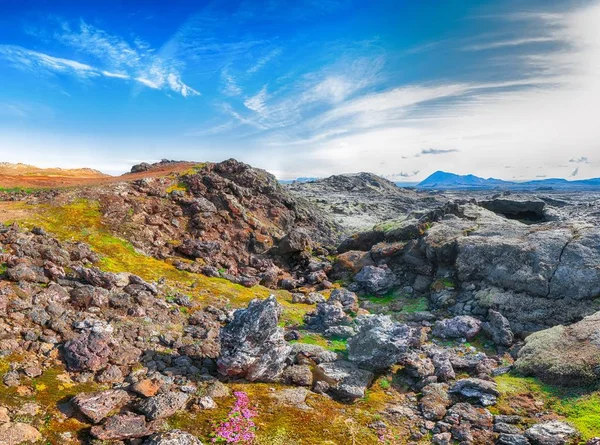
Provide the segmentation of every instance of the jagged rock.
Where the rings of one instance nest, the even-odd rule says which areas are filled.
[[[351,320],[344,310],[342,304],[338,301],[328,301],[326,302],[317,304],[316,310],[306,315],[305,320],[307,327],[311,330],[323,332],[330,328],[335,326],[348,324]]]
[[[34,266],[30,266],[24,263],[20,263],[12,267],[8,268],[7,272],[7,276],[9,280],[17,282],[47,283],[49,282],[48,278],[44,274],[42,269],[38,267]]]
[[[371,385],[374,377],[373,373],[359,368],[353,363],[345,361],[337,361],[332,363],[323,363],[317,366],[317,379],[327,384],[329,392],[335,397],[343,401],[352,401],[364,397],[366,389]]]
[[[95,267],[89,268],[80,267],[76,267],[74,270],[82,280],[92,285],[104,288],[109,290],[116,286],[118,281],[115,275],[111,273],[107,272],[103,272],[99,269]]]
[[[285,369],[282,375],[282,379],[285,383],[294,385],[299,386],[305,386],[310,387],[313,383],[313,374],[310,366],[306,365],[293,365]]]
[[[542,200],[535,197],[510,195],[509,196],[496,197],[492,199],[479,201],[479,205],[491,211],[514,219],[533,220],[544,220],[544,210],[546,203]]]
[[[465,338],[468,340],[478,334],[481,328],[481,321],[470,316],[458,316],[451,319],[446,319],[437,321],[434,326],[431,334],[436,337],[448,339],[449,338]]]
[[[142,445],[202,445],[202,443],[199,439],[192,435],[186,432],[179,430],[171,430],[171,431],[154,434],[149,437],[144,441]]]
[[[533,445],[565,445],[570,443],[575,438],[579,436],[578,430],[563,422],[557,421],[550,421],[548,422],[540,423],[533,426],[526,430],[525,435]]]
[[[515,367],[517,371],[526,375],[534,375],[549,383],[568,386],[592,384],[600,377],[600,311],[570,326],[558,326],[532,334],[525,339],[525,344],[519,351]]]
[[[443,419],[451,402],[448,393],[448,385],[443,383],[433,383],[424,387],[421,392],[422,396],[419,405],[424,418],[431,421]]]
[[[0,444],[5,445],[18,445],[26,443],[36,443],[42,440],[42,436],[38,430],[29,424],[17,422],[15,423],[0,423]]]
[[[316,292],[311,292],[307,294],[300,293],[296,293],[292,294],[292,303],[313,304],[324,303],[326,300],[324,296]]]
[[[447,432],[443,432],[445,433],[439,433],[432,436],[432,444],[437,445],[450,445],[452,442],[452,437],[451,433]]]
[[[148,420],[155,420],[169,417],[178,411],[184,409],[189,399],[189,394],[177,391],[173,391],[153,396],[139,402],[136,406],[137,411],[145,415]]]
[[[78,337],[65,343],[64,350],[64,355],[67,366],[71,371],[98,371],[108,364],[108,358],[111,353],[111,349],[106,335],[92,331],[83,333]]]
[[[410,349],[420,347],[424,340],[423,333],[421,329],[393,322],[389,316],[380,315],[362,317],[360,329],[357,335],[349,339],[347,344],[348,360],[363,368],[373,370],[384,370],[399,362]]]
[[[496,443],[498,445],[531,445],[530,441],[522,434],[512,434],[500,433],[498,439]]]
[[[304,251],[311,247],[313,243],[307,231],[302,229],[294,229],[282,238],[279,244],[278,249],[278,253],[281,255],[287,255],[299,253]]]
[[[278,322],[281,308],[273,295],[263,301],[253,300],[246,309],[236,311],[233,320],[221,330],[221,355],[217,361],[219,372],[224,375],[242,377],[250,381],[274,381],[281,373],[285,365],[285,360],[291,349],[285,340],[283,329],[278,326]]]
[[[150,397],[155,396],[160,389],[162,383],[158,380],[148,379],[144,379],[135,383],[130,389],[134,392],[145,397]]]
[[[475,378],[465,378],[457,381],[450,389],[450,393],[457,394],[468,399],[475,399],[483,406],[489,406],[495,404],[498,396],[500,395],[495,382],[483,380]]]
[[[378,295],[384,294],[393,288],[395,284],[396,278],[394,274],[387,266],[383,267],[371,266],[365,266],[354,278],[362,290],[367,293]]]
[[[439,380],[444,382],[455,379],[456,374],[452,365],[450,361],[448,352],[447,352],[442,349],[438,349],[436,348],[428,350],[428,354],[434,366],[435,371],[435,375]]]
[[[96,438],[102,440],[119,440],[132,439],[144,437],[149,435],[153,432],[147,424],[144,416],[130,413],[120,414],[110,417],[101,425],[93,426],[90,431],[91,435]]]
[[[129,402],[130,398],[126,391],[118,389],[113,389],[91,393],[83,393],[78,395],[72,400],[72,404],[82,413],[94,423],[98,423],[108,416],[111,412],[124,406]]]
[[[404,368],[403,372],[419,381],[435,374],[435,368],[432,360],[422,354],[415,352],[409,352],[402,357],[401,362]]]
[[[511,346],[514,340],[514,335],[510,327],[509,321],[500,313],[491,309],[488,312],[488,321],[482,324],[482,328],[492,339],[497,345],[506,346],[506,347]]]
[[[339,302],[342,306],[343,310],[348,313],[356,313],[358,310],[358,298],[355,293],[343,288],[335,289],[332,291],[328,300],[331,303],[335,302]]]

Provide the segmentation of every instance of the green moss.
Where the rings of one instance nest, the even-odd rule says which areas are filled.
[[[411,313],[427,311],[429,308],[429,301],[426,297],[421,297],[416,299],[408,300],[406,304],[402,306],[402,312],[409,314]]]
[[[435,281],[431,286],[431,290],[437,292],[447,289],[453,289],[455,288],[455,284],[451,279],[447,278],[443,278]]]
[[[507,374],[495,378],[501,395],[498,405],[497,410],[509,405],[510,399],[520,395],[528,395],[544,402],[544,408],[563,416],[565,421],[577,428],[582,434],[584,440],[600,435],[600,392],[592,388],[561,388],[547,385],[532,377],[523,377],[511,374]]]
[[[31,194],[42,189],[37,188],[23,187],[0,187],[0,192],[9,193],[9,194],[16,193],[20,193]]]

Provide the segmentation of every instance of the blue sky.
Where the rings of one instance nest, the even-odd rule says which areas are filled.
[[[597,123],[600,112],[600,3],[596,1],[429,1],[340,1],[336,0],[171,2],[157,1],[105,1],[101,2],[0,0],[0,161],[32,163],[39,166],[94,167],[113,174],[125,172],[133,163],[164,158],[217,161],[233,157],[266,169],[284,179],[302,176],[323,176],[342,172],[371,171],[396,180],[417,181],[438,169],[512,179],[552,176],[580,178],[600,175],[600,131]]]

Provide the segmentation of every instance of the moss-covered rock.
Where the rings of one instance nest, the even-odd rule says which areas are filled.
[[[532,334],[526,338],[524,347],[520,350],[518,359],[516,363],[516,369],[523,374],[536,376],[545,382],[564,386],[585,385],[594,383],[600,377],[600,311],[570,326],[561,325]]]

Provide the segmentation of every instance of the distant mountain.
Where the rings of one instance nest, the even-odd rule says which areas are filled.
[[[54,177],[77,178],[101,178],[110,176],[96,170],[89,168],[77,168],[73,169],[53,168],[41,168],[21,163],[16,163],[0,162],[0,176],[17,177]]]
[[[417,186],[418,188],[431,189],[575,189],[596,188],[600,187],[600,178],[596,178],[570,181],[562,178],[553,178],[520,182],[514,182],[491,178],[483,178],[473,175],[459,175],[441,171],[437,171],[421,182]]]
[[[314,177],[299,177],[299,178],[288,180],[279,180],[279,183],[284,184],[303,183],[312,182],[317,180],[320,178]]]

